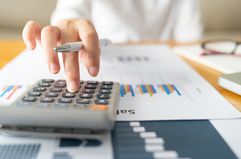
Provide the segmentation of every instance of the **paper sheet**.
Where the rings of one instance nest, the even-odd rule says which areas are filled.
[[[121,83],[121,98],[119,108],[117,112],[119,121],[126,120],[156,120],[211,119],[219,119],[236,118],[241,117],[241,113],[232,106],[203,79],[193,70],[176,56],[173,53],[170,49],[164,46],[114,46],[102,49],[101,60],[101,71],[97,78],[93,78],[89,76],[85,68],[81,66],[81,78],[85,80],[89,79],[100,80],[113,80]],[[3,69],[0,73],[1,85],[29,85],[42,78],[64,78],[64,74],[62,70],[58,75],[51,75],[48,70],[40,50],[33,53],[26,51]]]
[[[231,120],[209,120],[223,138],[233,151],[236,154],[238,158],[241,158],[241,139],[240,135],[241,129],[241,119],[235,119]]]
[[[240,117],[239,113],[234,109],[206,82],[202,79],[191,69],[169,52],[171,51],[164,47],[141,47],[139,46],[122,48],[118,47],[106,49],[102,51],[102,71],[98,78],[106,80],[116,80],[124,84],[134,85],[139,84],[144,84],[155,85],[156,93],[146,93],[139,91],[138,87],[134,89],[135,99],[132,95],[132,92],[128,90],[121,99],[121,104],[119,110],[118,120],[144,119],[148,117],[148,119],[163,119],[168,116],[175,117],[178,115],[183,118],[189,117],[189,119],[203,117],[203,119],[214,118],[229,118]],[[103,144],[99,147],[85,147],[86,140],[80,147],[59,148],[60,139],[42,139],[20,138],[0,136],[0,145],[30,146],[29,149],[35,148],[31,155],[37,154],[38,158],[55,159],[58,157],[75,158],[112,158],[113,154],[111,145],[110,134],[102,139]],[[64,78],[64,74],[62,70],[58,75],[51,75],[48,70],[42,54],[38,50],[33,53],[27,50],[0,71],[1,90],[0,94],[10,86],[22,86],[21,89],[32,84],[41,78]],[[241,150],[240,152],[241,143],[238,133],[241,132],[241,119],[233,120],[211,120],[211,122],[217,130],[229,145],[239,158],[241,158]],[[12,88],[1,97],[1,103],[4,98],[7,105],[22,92],[18,88],[13,94],[9,102],[7,99],[14,89]],[[166,84],[164,86],[171,90],[168,95],[166,89],[156,89],[156,84]],[[86,70],[82,70],[81,78],[86,79],[92,79],[86,74]],[[180,97],[176,89],[172,90],[168,84],[174,84],[181,95]],[[141,102],[134,106],[131,104],[137,102],[139,99],[146,103],[146,105]],[[131,108],[135,113],[133,117]],[[155,104],[153,108],[152,104],[153,100]],[[153,87],[148,86],[149,90]],[[131,115],[122,115],[127,113]],[[196,104],[200,102],[203,104]]]
[[[82,139],[82,140],[77,138],[69,139],[64,138],[58,139],[31,138],[11,137],[4,136],[0,135],[0,142],[1,152],[5,152],[5,154],[0,154],[0,158],[14,158],[35,159],[84,159],[88,158],[95,159],[113,159],[113,153],[111,139],[110,134],[108,133],[98,140]],[[11,154],[8,154],[10,150]]]

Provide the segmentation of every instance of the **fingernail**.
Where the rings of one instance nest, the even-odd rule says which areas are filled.
[[[50,69],[51,73],[55,73],[58,72],[58,66],[56,64],[52,63],[50,65]]]
[[[78,83],[75,81],[72,81],[68,82],[68,83],[67,87],[69,92],[74,92],[78,91],[79,87]]]
[[[98,74],[98,70],[97,67],[93,66],[88,69],[89,73],[93,76],[96,76]]]

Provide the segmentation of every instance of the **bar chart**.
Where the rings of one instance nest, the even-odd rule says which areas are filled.
[[[138,95],[142,95],[147,94],[151,97],[152,97],[157,94],[164,94],[168,95],[175,94],[179,96],[181,96],[182,95],[180,89],[179,90],[175,84],[156,84],[158,85],[150,84],[138,84],[134,85],[128,84],[121,84],[120,87],[120,93],[121,97],[123,97],[128,94],[129,94],[133,97],[136,97]]]
[[[22,85],[6,85],[8,86],[3,86],[1,89],[0,94],[0,98],[5,98],[6,100],[10,100],[18,90],[22,88]]]

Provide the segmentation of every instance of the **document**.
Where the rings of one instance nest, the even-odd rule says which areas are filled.
[[[235,154],[236,154],[237,158],[241,158],[241,140],[240,136],[241,128],[241,119],[231,119],[229,120],[210,120],[210,121],[215,128],[229,146]]]
[[[113,153],[110,133],[108,133],[99,139],[89,139],[67,138],[54,139],[40,138],[14,137],[4,136],[0,135],[0,158],[8,159],[12,158],[13,159],[21,158],[28,159],[84,159],[88,158],[95,159],[113,159]]]
[[[117,113],[118,114],[117,121],[127,121],[136,120],[140,121],[155,120],[189,120],[218,119],[241,118],[241,113],[230,104],[207,82],[190,67],[181,60],[166,46],[114,46],[103,48],[101,54],[101,70],[98,76],[94,78],[90,76],[84,66],[81,66],[81,79],[86,80],[112,80],[120,82],[120,104]],[[63,68],[58,75],[50,74],[42,53],[38,49],[34,52],[25,51],[18,57],[1,70],[0,75],[1,86],[20,85],[26,86],[32,84],[42,78],[65,78]],[[7,98],[7,95],[0,97],[0,101]],[[3,88],[0,94],[3,93]]]
[[[136,122],[130,123],[136,133],[144,133],[148,138],[148,135],[155,135],[156,140],[147,140],[160,144],[164,137],[165,141],[165,146],[172,144],[176,147],[176,140],[172,143],[162,134],[164,129],[169,137],[168,130],[164,127],[172,125],[164,121],[149,121],[152,120],[178,120],[215,119],[210,121],[238,158],[241,158],[240,142],[238,134],[241,130],[239,126],[241,119],[233,119],[241,117],[240,113],[231,105],[207,82],[186,64],[179,59],[170,49],[164,46],[113,46],[108,48],[102,49],[101,56],[101,70],[99,75],[95,78],[89,76],[85,67],[81,64],[81,79],[86,80],[92,79],[97,80],[112,80],[120,82],[120,105],[117,112],[118,116],[117,121],[140,121],[140,125]],[[57,139],[50,139],[9,137],[0,135],[0,145],[1,155],[9,155],[12,157],[22,155],[26,159],[30,158],[39,159],[45,158],[50,159],[69,158],[67,159],[80,158],[101,158],[110,159],[119,154],[126,155],[115,150],[113,152],[112,143],[122,145],[113,140],[109,133],[98,140],[81,140],[76,138],[70,139],[63,138]],[[33,52],[25,51],[3,68],[0,72],[0,106],[7,106],[13,101],[32,84],[42,78],[55,78],[53,79],[65,78],[63,68],[58,75],[52,75],[49,71],[41,50],[38,49]],[[146,145],[142,152],[155,151],[159,152],[154,155],[164,155],[159,150],[162,146],[155,147]],[[117,122],[117,127],[119,123],[121,128],[115,129],[114,132],[119,131],[121,135],[125,135],[126,130],[123,128],[123,124],[128,122]],[[179,150],[173,148],[167,155],[178,155]],[[159,129],[160,125],[159,122],[164,126],[163,129]],[[177,128],[174,121],[170,121],[174,124],[173,128]],[[190,157],[188,154],[183,157]],[[217,119],[227,119],[225,120],[215,120]],[[156,127],[152,126],[153,123]]]
[[[121,83],[120,91],[121,97],[119,108],[117,112],[118,116],[117,120],[121,121],[126,120],[170,120],[215,119],[236,118],[240,117],[240,112],[238,111],[232,106],[206,81],[189,66],[177,57],[170,48],[163,46],[115,46],[111,47],[105,48],[102,51],[102,59],[101,72],[97,78],[90,77],[86,71],[82,70],[81,76],[85,79],[112,80],[117,81]]]

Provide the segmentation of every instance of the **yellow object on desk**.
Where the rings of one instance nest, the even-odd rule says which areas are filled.
[[[0,41],[0,68],[1,68],[6,64],[9,62],[19,54],[25,47],[24,43],[22,41],[18,40],[6,40],[2,41],[4,40]]]

